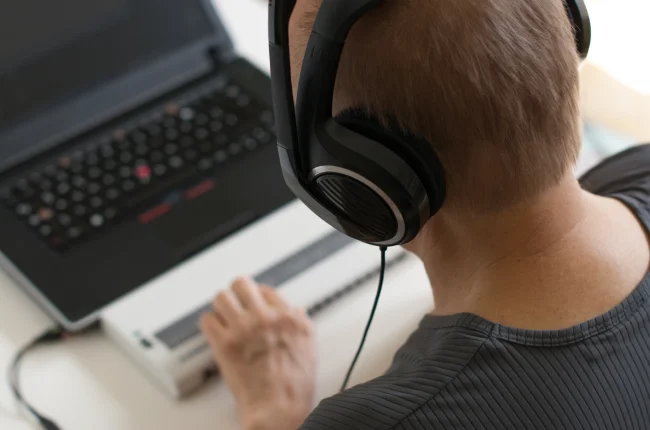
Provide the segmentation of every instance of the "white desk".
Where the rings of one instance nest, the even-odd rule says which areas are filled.
[[[215,379],[203,390],[187,400],[176,402],[168,398],[142,373],[102,333],[51,346],[46,346],[27,355],[20,378],[26,395],[40,411],[52,418],[65,430],[203,430],[235,430],[239,428],[232,398],[224,385]],[[431,296],[426,278],[418,264],[413,263],[395,280],[396,274],[388,278],[385,291],[367,347],[352,381],[366,380],[382,373],[390,363],[394,352],[415,328],[420,319],[431,307]],[[318,386],[318,398],[329,396],[337,390],[357,346],[372,302],[374,288],[370,285],[317,319],[317,328],[320,357]],[[4,273],[0,272],[0,430],[26,430],[35,428],[30,423],[17,418],[15,404],[6,385],[5,370],[17,348],[53,324]],[[267,35],[267,3],[262,0],[215,0],[240,52],[264,70],[268,70]]]

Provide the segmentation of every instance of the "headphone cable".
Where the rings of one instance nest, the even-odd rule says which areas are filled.
[[[340,390],[341,392],[345,391],[352,373],[360,356],[365,343],[377,309],[383,286],[386,267],[386,254],[387,248],[383,245],[380,249],[381,255],[381,263],[378,287],[375,299],[373,305],[362,339],[355,356],[351,364]]]

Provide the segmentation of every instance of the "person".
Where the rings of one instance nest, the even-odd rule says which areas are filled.
[[[312,327],[304,312],[288,305],[274,290],[242,277],[214,299],[214,311],[200,321],[224,378],[237,400],[244,430],[397,429],[650,429],[650,146],[636,146],[603,162],[578,179],[573,170],[581,148],[579,62],[570,24],[561,0],[402,0],[385,2],[355,24],[344,49],[335,96],[335,115],[354,107],[381,121],[394,117],[404,129],[429,141],[446,170],[448,195],[443,208],[406,248],[422,260],[432,287],[434,307],[400,349],[385,375],[324,400],[313,410],[316,360]],[[293,82],[296,89],[305,49],[321,0],[298,0],[290,22]]]

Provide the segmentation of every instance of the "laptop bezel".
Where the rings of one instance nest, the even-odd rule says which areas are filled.
[[[7,145],[18,145],[22,142],[36,142],[30,150],[0,161],[0,175],[77,136],[93,129],[147,102],[163,95],[213,70],[215,66],[214,58],[210,57],[209,52],[216,49],[223,58],[233,57],[234,53],[233,43],[220,17],[215,4],[210,0],[199,0],[212,26],[212,33],[181,48],[159,60],[110,82],[75,100],[59,104],[29,121],[4,130],[0,129],[0,141]]]

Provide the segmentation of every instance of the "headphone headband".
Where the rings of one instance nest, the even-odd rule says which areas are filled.
[[[352,27],[364,14],[381,4],[383,0],[323,0],[305,53],[296,104],[293,97],[289,49],[289,21],[297,0],[269,0],[269,33],[272,85],[279,156],[285,181],[294,194],[314,212],[337,230],[366,243],[383,246],[399,245],[412,240],[424,225],[442,206],[445,194],[444,173],[431,144],[418,145],[412,138],[378,128],[372,120],[339,121],[332,117],[333,97],[338,69],[345,42]],[[574,28],[577,48],[582,59],[587,56],[591,39],[591,26],[584,0],[563,0]]]

